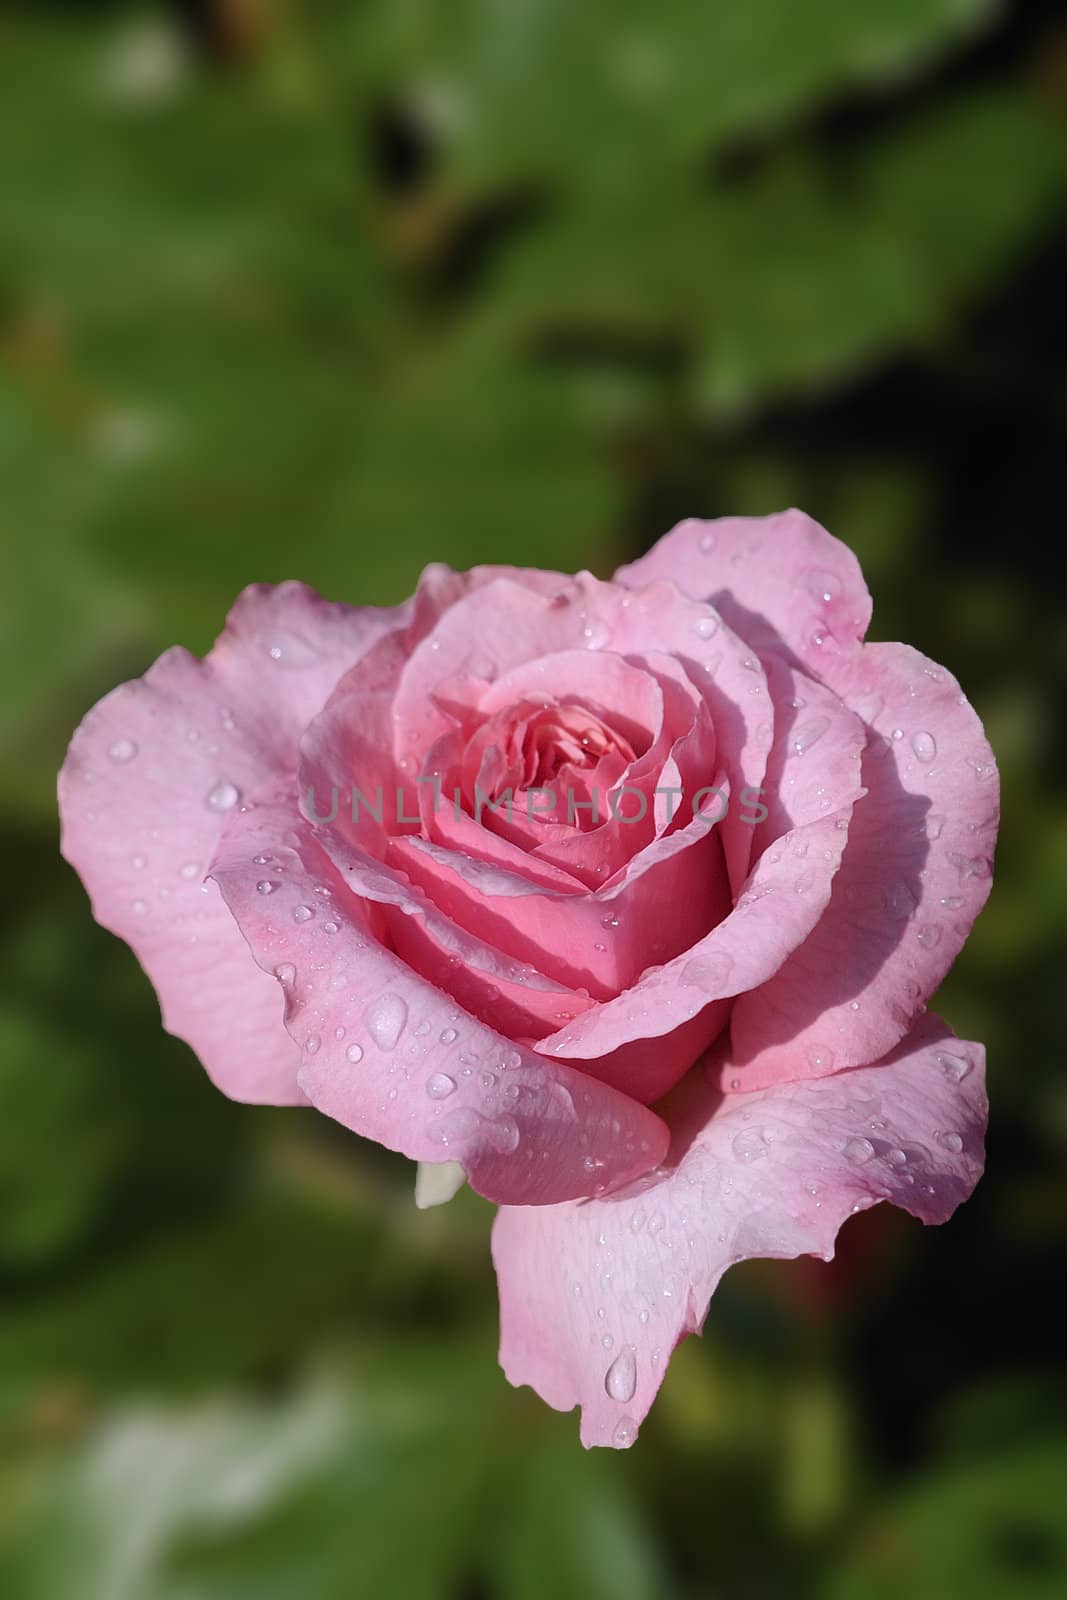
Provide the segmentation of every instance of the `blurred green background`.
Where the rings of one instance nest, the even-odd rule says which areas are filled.
[[[1067,1587],[1067,1418],[1061,1357],[1067,1101],[1056,1016],[1067,944],[1067,809],[1055,782],[1063,774],[1062,468],[1066,428],[1063,219],[1067,28],[1054,5],[958,0],[221,0],[139,6],[28,2],[0,7],[0,696],[5,907],[0,933],[0,1592],[17,1600],[608,1600],[708,1597],[1046,1597]],[[498,1373],[488,1207],[466,1192],[441,1212],[414,1211],[411,1167],[309,1113],[235,1107],[216,1094],[185,1047],[161,1032],[153,994],[128,950],[93,925],[82,889],[57,856],[53,778],[74,724],[97,697],[175,641],[204,651],[243,584],[298,575],[337,599],[399,600],[426,560],[495,560],[611,571],[684,514],[758,513],[799,503],[856,547],[876,598],[874,637],[907,638],[955,670],[984,716],[1003,768],[1007,823],[994,899],[938,1004],[960,1033],[989,1042],[992,1109],[989,1176],[950,1226],[932,1231],[882,1208],[847,1225],[836,1263],[748,1264],[727,1275],[702,1340],[683,1345],[635,1451],[582,1453],[575,1417],[558,1417]]]

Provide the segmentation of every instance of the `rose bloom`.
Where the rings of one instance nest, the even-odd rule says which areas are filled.
[[[100,702],[77,729],[60,780],[64,852],[90,891],[97,920],[129,942],[157,989],[166,1028],[189,1042],[220,1089],[240,1101],[311,1106],[418,1163],[421,1201],[447,1197],[461,1177],[499,1206],[493,1233],[505,1373],[561,1410],[580,1405],[585,1444],[632,1444],[678,1340],[701,1327],[720,1274],[743,1257],[830,1256],[842,1220],[886,1198],[928,1223],[944,1221],[980,1176],[986,1110],[982,1046],[960,1041],[924,1004],[948,971],[989,891],[998,806],[997,771],[979,721],[951,674],[905,644],[862,643],[872,606],[853,553],[800,511],[759,519],[686,520],[610,582],[525,568],[427,569],[412,600],[392,610],[330,603],[296,582],[246,588],[203,662],[177,647]]]

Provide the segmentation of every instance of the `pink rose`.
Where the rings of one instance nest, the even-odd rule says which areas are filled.
[[[982,1046],[959,1041],[923,1004],[948,971],[989,891],[998,794],[995,764],[978,720],[950,674],[904,644],[862,644],[871,604],[854,555],[801,512],[755,520],[685,521],[612,581],[509,568],[427,569],[411,602],[390,611],[328,603],[297,583],[247,588],[204,662],[177,648],[93,708],[75,735],[60,781],[64,852],[86,882],[98,920],[128,941],[157,987],[166,1027],[190,1043],[221,1090],[242,1101],[307,1103],[419,1163],[458,1162],[475,1189],[500,1205],[492,1242],[502,1301],[502,1366],[561,1410],[580,1404],[586,1444],[631,1444],[678,1339],[700,1327],[721,1272],[745,1256],[830,1255],[842,1220],[884,1198],[939,1223],[969,1194],[982,1168],[985,1113]]]

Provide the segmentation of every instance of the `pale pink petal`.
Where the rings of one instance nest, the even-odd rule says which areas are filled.
[[[586,1445],[630,1445],[659,1388],[675,1343],[701,1327],[720,1276],[731,1264],[749,1257],[791,1258],[805,1253],[831,1259],[837,1230],[850,1215],[886,1198],[928,1223],[942,1222],[969,1195],[982,1169],[986,1111],[983,1051],[979,1045],[959,1042],[939,1020],[928,1015],[890,1058],[819,1083],[797,1083],[721,1098],[701,1071],[680,1086],[670,1114],[674,1136],[665,1167],[620,1191],[583,1204],[543,1208],[503,1206],[494,1225],[493,1248],[501,1300],[501,1363],[512,1384],[530,1384],[556,1410],[582,1406],[581,1438]]]
[[[858,562],[851,550],[804,513],[794,509],[762,518],[727,517],[709,521],[688,518],[664,536],[646,555],[615,573],[616,582],[636,588],[658,580],[674,581],[686,594],[713,604],[731,627],[762,655],[771,649],[789,650],[811,675],[822,676],[827,662],[850,655],[865,634],[871,615],[871,603]]]
[[[191,1044],[219,1088],[236,1099],[282,1103],[302,1100],[296,1084],[297,1053],[285,1031],[277,989],[256,967],[214,884],[203,882],[226,817],[265,777],[294,768],[299,733],[349,666],[384,633],[405,626],[409,609],[354,608],[325,601],[301,583],[254,585],[238,597],[216,646],[202,662],[180,649],[168,650],[142,678],[116,688],[87,715],[74,736],[59,781],[63,853],[85,882],[97,921],[128,942],[156,987],[166,1028]]]
[[[417,975],[379,941],[373,906],[351,894],[296,805],[295,788],[283,780],[256,794],[254,809],[233,815],[211,870],[260,967],[273,974],[286,996],[285,1026],[302,1051],[299,1084],[316,1107],[356,1132],[419,1161],[459,1160],[477,1191],[496,1201],[538,1205],[591,1194],[640,1174],[663,1157],[668,1131],[661,1119],[623,1094],[508,1041]]]
[[[998,810],[997,769],[980,723],[950,674],[904,644],[868,644],[833,675],[833,689],[863,716],[872,731],[862,770],[868,793],[855,808],[844,857],[826,912],[807,939],[758,992],[740,997],[730,1021],[736,1069],[745,1088],[802,1076],[817,1075],[879,1058],[899,1040],[950,969],[989,893]],[[818,764],[820,746],[802,759]]]

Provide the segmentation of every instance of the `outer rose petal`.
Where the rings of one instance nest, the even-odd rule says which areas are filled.
[[[258,963],[286,990],[286,1028],[303,1050],[299,1083],[315,1107],[369,1138],[419,1161],[459,1160],[476,1190],[492,1200],[515,1204],[544,1204],[591,1194],[640,1175],[662,1157],[669,1134],[660,1117],[625,1096],[558,1063],[549,1063],[460,1010],[451,997],[430,985],[378,942],[367,903],[351,894],[297,808],[295,787],[288,778],[257,792],[253,809],[233,815],[211,870]]]
[[[944,1221],[972,1190],[982,1169],[985,1118],[984,1053],[979,1045],[959,1043],[940,1020],[928,1015],[894,1054],[876,1065],[837,1075],[826,1084],[798,1083],[720,1099],[706,1077],[694,1072],[680,1088],[671,1116],[675,1136],[666,1168],[621,1192],[583,1204],[538,1209],[503,1207],[494,1226],[493,1249],[501,1300],[501,1362],[511,1383],[531,1385],[556,1410],[581,1405],[583,1443],[629,1446],[658,1389],[673,1347],[685,1334],[699,1330],[722,1272],[748,1257],[790,1258],[807,1253],[831,1259],[837,1230],[849,1215],[887,1198],[928,1223]]]
[[[647,554],[615,573],[615,581],[634,588],[662,579],[676,583],[686,594],[714,604],[732,628],[762,654],[773,648],[788,650],[813,673],[821,676],[823,663],[854,651],[870,623],[871,602],[857,559],[850,549],[804,513],[794,509],[762,518],[687,519],[663,536]]]
[[[229,810],[271,773],[293,769],[300,732],[344,672],[382,635],[405,624],[410,609],[355,608],[325,601],[304,585],[290,581],[279,586],[253,585],[239,596],[214,647],[202,662],[180,648],[166,651],[141,679],[119,686],[88,713],[73,738],[59,781],[63,853],[85,882],[97,920],[129,943],[157,989],[165,1027],[191,1045],[220,1089],[237,1100],[295,1104],[303,1099],[295,1081],[299,1055],[285,1031],[277,988],[257,969],[214,884],[202,882]]]
[[[997,768],[977,717],[949,673],[903,644],[869,644],[832,674],[833,689],[864,716],[873,733],[862,767],[868,793],[855,808],[844,858],[826,911],[806,941],[758,991],[739,998],[731,1020],[734,1063],[745,1089],[801,1076],[818,1075],[877,1059],[897,1043],[949,970],[989,894],[998,807]]]

